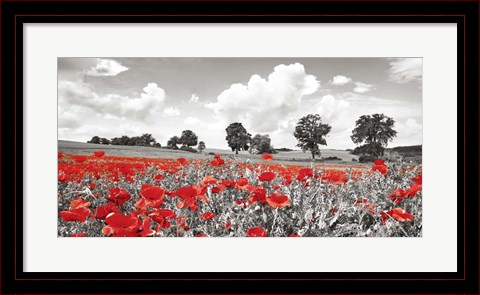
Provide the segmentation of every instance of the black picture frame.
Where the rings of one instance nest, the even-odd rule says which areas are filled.
[[[220,293],[231,293],[366,294],[410,293],[443,294],[480,294],[479,279],[479,207],[478,175],[479,161],[478,131],[479,99],[479,1],[474,1],[308,1],[134,1],[69,1],[63,0],[41,1],[1,1],[1,162],[1,259],[0,294],[76,294],[85,293],[110,294]],[[24,123],[23,110],[23,23],[150,23],[163,22],[186,23],[204,22],[221,23],[298,23],[456,23],[458,27],[458,78],[458,196],[458,271],[454,273],[423,273],[414,271],[407,273],[263,273],[102,273],[98,272],[82,273],[28,273],[23,271],[23,172]]]

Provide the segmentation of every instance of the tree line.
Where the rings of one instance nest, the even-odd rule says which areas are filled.
[[[382,114],[374,114],[372,115],[362,115],[355,123],[355,127],[352,132],[351,139],[354,144],[358,145],[351,153],[358,155],[371,155],[376,157],[383,156],[385,148],[392,139],[398,134],[393,128],[395,121],[391,118]],[[316,114],[310,114],[301,118],[296,125],[295,130],[293,134],[298,142],[296,146],[302,149],[304,152],[309,151],[313,159],[320,154],[320,145],[327,145],[326,139],[332,128],[329,124],[323,123],[320,115]],[[240,122],[233,122],[225,129],[227,134],[226,139],[228,145],[235,154],[242,150],[248,151],[251,153],[275,153],[276,151],[272,145],[271,140],[268,134],[257,134],[253,137]],[[169,139],[165,148],[174,149],[179,149],[194,152],[198,151],[202,152],[207,147],[204,141],[198,141],[198,137],[192,130],[183,130],[180,136],[174,136]],[[130,137],[125,135],[119,138],[112,138],[111,140],[94,136],[88,143],[120,145],[162,147],[150,134],[143,134],[142,136]],[[197,150],[191,148],[197,145]]]

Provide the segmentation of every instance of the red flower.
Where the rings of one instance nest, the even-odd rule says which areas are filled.
[[[232,224],[230,221],[227,221],[225,224],[225,228],[228,229],[230,229]]]
[[[262,154],[261,156],[263,160],[268,161],[273,160],[273,155],[271,154]]]
[[[136,229],[136,236],[145,237],[154,235],[156,232],[154,230],[150,229],[151,223],[151,219],[147,217],[143,220],[143,225],[138,219],[138,226]]]
[[[422,190],[422,186],[421,184],[413,183],[410,187],[407,192],[407,197],[415,197],[418,192]]]
[[[266,237],[268,236],[268,232],[264,229],[262,227],[258,226],[258,227],[251,228],[247,230],[247,236],[250,237]]]
[[[105,155],[105,152],[103,151],[95,151],[94,154],[94,156],[99,157],[101,157]]]
[[[386,165],[385,164],[385,160],[377,159],[378,160],[374,160],[374,164],[371,171],[373,172],[377,171],[384,175],[385,175],[388,173],[388,169]]]
[[[248,179],[246,178],[239,178],[237,181],[237,186],[242,189],[246,188],[246,187],[249,183]]]
[[[86,161],[87,159],[87,157],[83,155],[76,155],[78,156],[74,156],[74,160],[79,163],[82,163]]]
[[[276,176],[276,174],[272,172],[265,172],[263,173],[258,177],[260,181],[272,181]]]
[[[91,187],[89,188],[93,190],[94,188],[95,190],[96,184],[92,182],[92,184],[91,182],[89,186]]]
[[[155,182],[156,181],[159,181],[165,178],[165,176],[160,174],[156,174],[154,177]]]
[[[359,199],[355,202],[354,206],[358,206],[360,204],[365,203],[369,200],[365,198],[361,198]]]
[[[221,185],[222,185],[226,187],[234,187],[235,185],[235,181],[231,180],[223,180],[221,181]]]
[[[290,201],[288,197],[287,196],[276,193],[272,193],[268,198],[266,198],[267,203],[272,207],[275,208],[282,208],[287,206],[290,205]]]
[[[347,175],[345,171],[339,170],[326,170],[326,171],[322,173],[322,180],[324,180],[334,184],[342,184],[347,182]]]
[[[398,221],[402,222],[407,221],[412,221],[413,219],[413,215],[405,211],[404,209],[400,208],[393,208],[393,209],[387,212],[382,212],[382,223],[385,224],[387,219],[387,216],[389,216],[393,218]]]
[[[306,180],[308,178],[313,177],[313,169],[309,168],[301,168],[298,173],[297,180],[302,181],[302,180]]]
[[[180,165],[184,165],[188,164],[188,162],[185,158],[181,157],[182,158],[178,158],[177,161]]]
[[[267,194],[266,188],[253,186],[249,188],[250,193],[251,193],[249,197],[249,203],[252,204],[256,202],[257,201],[262,203],[266,203],[266,192]]]
[[[150,217],[159,224],[159,228],[170,228],[170,223],[168,220],[172,219],[176,217],[176,215],[174,211],[169,209],[159,209],[152,212],[148,215]]]
[[[214,213],[210,212],[207,212],[203,214],[200,216],[200,220],[201,219],[207,220],[215,218],[216,215]]]
[[[145,184],[141,186],[140,196],[143,197],[134,205],[138,208],[144,209],[148,206],[155,208],[158,208],[163,203],[164,199],[164,191],[161,187],[150,185],[152,184]]]
[[[71,207],[73,209],[83,208],[86,207],[86,208],[90,207],[91,203],[84,200],[80,198],[81,199],[78,199],[70,201]]]
[[[64,221],[77,221],[84,222],[89,215],[90,214],[90,210],[84,207],[80,208],[66,211],[62,211],[61,210],[60,215]]]
[[[126,216],[119,213],[111,213],[106,217],[105,221],[108,225],[103,228],[102,231],[103,234],[108,235],[112,234],[117,237],[122,236],[135,236],[137,232],[138,226],[139,221],[137,217],[132,216],[128,215]]]
[[[221,159],[221,155],[217,154],[215,154],[214,157],[216,159]]]
[[[64,155],[60,152],[58,152],[58,159],[61,159],[63,156]]]
[[[301,237],[301,236],[295,233],[294,233],[289,236],[290,237]]]
[[[109,196],[106,198],[114,202],[118,205],[121,206],[127,202],[131,197],[129,193],[125,189],[121,189],[117,187],[113,188],[110,188],[109,191]]]
[[[114,213],[119,213],[119,209],[112,203],[108,203],[108,204],[100,206],[96,209],[96,216],[94,216],[98,219],[102,219],[106,218],[107,215],[113,212]]]
[[[422,174],[418,174],[415,178],[411,179],[413,180],[415,184],[422,185]]]
[[[200,184],[200,186],[204,187],[205,186],[212,185],[217,183],[217,180],[211,175],[207,175],[209,176],[205,176]]]
[[[200,233],[194,236],[195,237],[207,237],[209,236],[204,233]]]
[[[87,234],[84,232],[80,232],[82,233],[76,233],[71,235],[71,237],[86,237]]]

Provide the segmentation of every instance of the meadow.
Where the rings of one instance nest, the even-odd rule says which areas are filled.
[[[420,165],[406,165],[399,160],[390,162],[379,159],[367,165],[352,161],[354,157],[345,151],[331,151],[331,156],[322,150],[322,157],[336,156],[342,159],[339,163],[314,163],[308,160],[308,155],[301,152],[284,152],[272,155],[252,155],[244,153],[234,157],[232,152],[206,150],[203,154],[199,154],[148,147],[123,147],[59,141],[58,168],[58,236],[65,237],[308,237],[417,237],[422,235],[422,177]]]

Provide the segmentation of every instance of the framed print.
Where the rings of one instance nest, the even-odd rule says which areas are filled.
[[[478,177],[478,1],[352,1],[265,2],[143,1],[74,1],[2,1],[1,96],[2,100],[1,293],[128,293],[145,294],[186,293],[308,293],[312,294],[407,293],[479,294]]]

